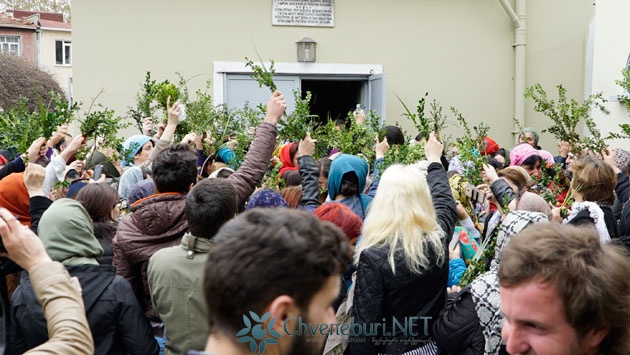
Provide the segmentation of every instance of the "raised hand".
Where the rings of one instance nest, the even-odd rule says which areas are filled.
[[[287,106],[285,99],[281,92],[276,90],[271,96],[268,102],[266,115],[264,121],[271,124],[276,125],[278,121],[282,115],[285,111]]]
[[[441,162],[441,158],[443,151],[443,145],[437,140],[435,132],[432,132],[429,137],[425,145],[425,156],[429,162]]]

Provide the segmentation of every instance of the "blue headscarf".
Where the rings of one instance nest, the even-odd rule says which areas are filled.
[[[142,148],[145,143],[151,139],[151,137],[143,135],[133,135],[126,140],[123,144],[123,151],[127,151],[130,150],[126,156],[121,156],[121,165],[124,167],[133,165],[133,161],[134,157]]]
[[[357,175],[359,192],[364,191],[366,180],[369,170],[367,162],[363,159],[357,156],[345,154],[341,154],[332,161],[328,180],[328,192],[330,199],[334,201],[339,192],[341,186],[342,178],[346,173],[353,172]],[[358,198],[359,196],[361,207],[361,211],[354,211],[363,218],[366,214],[368,205],[371,203],[372,198],[360,192]],[[347,206],[351,208],[353,206]]]

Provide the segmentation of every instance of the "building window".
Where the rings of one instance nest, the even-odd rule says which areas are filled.
[[[56,65],[71,65],[71,41],[66,41],[60,40],[56,42]]]
[[[20,55],[20,38],[17,36],[0,36],[0,53],[7,53],[18,56]]]

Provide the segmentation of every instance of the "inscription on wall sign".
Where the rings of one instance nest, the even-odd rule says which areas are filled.
[[[272,25],[296,26],[334,27],[334,0],[273,0],[272,11]]]

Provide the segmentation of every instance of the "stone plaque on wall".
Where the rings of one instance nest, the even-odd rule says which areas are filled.
[[[334,27],[334,0],[273,0],[272,11],[272,25],[291,26],[304,26],[327,27]]]

